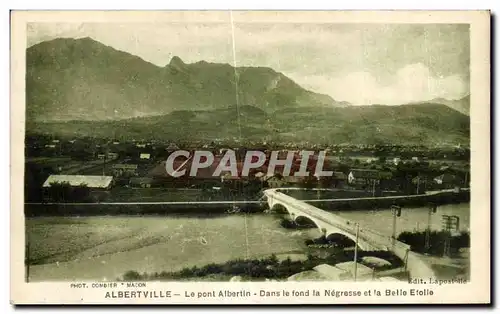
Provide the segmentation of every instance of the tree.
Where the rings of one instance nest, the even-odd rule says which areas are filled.
[[[76,187],[72,187],[69,182],[54,182],[50,184],[49,191],[49,195],[52,200],[58,202],[62,202],[81,201],[86,199],[90,194],[90,189],[86,184],[82,184]]]
[[[71,186],[69,182],[54,182],[50,184],[49,191],[49,195],[50,197],[53,201],[64,202],[70,199],[71,197]]]

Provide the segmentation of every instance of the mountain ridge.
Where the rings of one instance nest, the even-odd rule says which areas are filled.
[[[470,128],[468,117],[442,104],[424,104],[422,105],[390,106],[352,106],[344,108],[298,108],[292,111],[284,109],[276,111],[270,114],[261,109],[251,106],[233,107],[211,110],[181,110],[158,116],[138,117],[120,120],[55,122],[43,123],[37,122],[27,123],[27,132],[36,133],[53,134],[70,137],[89,136],[133,139],[207,140],[206,141],[235,139],[257,141],[301,142],[306,141],[313,143],[334,144],[348,143],[357,144],[428,144],[426,145],[468,143]]]
[[[102,120],[117,119],[137,116],[158,115],[181,109],[215,109],[234,105],[237,101],[242,105],[250,105],[269,110],[281,107],[314,106],[320,105],[324,106],[347,105],[342,102],[337,102],[329,96],[308,91],[283,74],[267,67],[234,67],[228,64],[205,62],[186,63],[178,56],[174,56],[166,66],[160,67],[127,52],[121,51],[87,37],[80,39],[59,38],[39,43],[29,47],[26,52],[27,69],[26,76],[27,100],[27,119],[44,121],[59,120]]]

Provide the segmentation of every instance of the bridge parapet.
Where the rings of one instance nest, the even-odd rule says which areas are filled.
[[[385,235],[367,228],[359,227],[358,240],[367,244],[373,248],[384,250],[390,250],[397,256],[404,261],[406,266],[410,273],[411,277],[416,278],[436,278],[435,272],[432,269],[419,254],[412,252],[410,246],[397,240],[393,240],[391,236]],[[299,213],[313,220],[321,221],[319,223],[326,223],[348,234],[352,235],[356,233],[356,224],[333,213],[325,211],[312,205],[280,192],[279,189],[271,189],[264,192],[268,197],[268,201],[271,208],[274,204],[279,203],[286,207],[289,212]]]
[[[271,207],[278,203],[284,206],[290,214],[297,216],[304,216],[316,222],[317,225],[323,225],[331,226],[352,238],[353,238],[356,233],[356,223],[352,222],[337,215],[323,210],[312,205],[297,199],[273,189],[266,191],[268,196],[269,206]],[[370,247],[371,249],[382,250],[387,250],[387,247],[390,242],[390,238],[363,227],[360,227],[358,235],[358,240],[365,243],[364,247]]]

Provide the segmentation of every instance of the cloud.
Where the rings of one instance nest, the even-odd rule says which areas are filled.
[[[442,76],[433,76],[428,67],[420,63],[406,65],[400,69],[390,77],[387,84],[380,83],[372,73],[362,71],[349,73],[343,76],[327,75],[305,77],[297,80],[299,84],[326,94],[332,95],[336,100],[348,101],[356,105],[367,105],[374,104],[397,105],[406,103],[424,101],[436,98],[457,99],[469,94],[469,88],[467,79],[458,75]]]

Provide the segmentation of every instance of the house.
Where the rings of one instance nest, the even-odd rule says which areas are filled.
[[[138,164],[114,164],[112,167],[113,172],[114,176],[118,177],[121,176],[133,176],[137,175]]]
[[[142,160],[149,160],[151,156],[149,153],[140,153],[139,159],[140,158]]]
[[[232,174],[230,171],[222,171],[220,175],[221,182],[228,182],[241,181],[242,178],[239,176],[238,175],[234,176]]]
[[[284,186],[296,186],[304,182],[305,177],[293,176],[286,176],[282,179],[284,182]]]
[[[332,176],[332,181],[333,187],[339,188],[343,188],[346,185],[347,181],[347,177],[343,172],[335,171]]]
[[[284,178],[272,175],[270,176],[267,175],[260,178],[267,183],[268,187],[271,188],[279,188],[285,185],[287,183],[282,179]]]
[[[254,177],[260,180],[264,177],[265,177],[265,173],[261,172],[258,172],[254,174]]]
[[[97,159],[102,160],[106,159],[113,160],[118,158],[118,153],[110,152],[106,154],[104,153],[98,153],[97,155]]]
[[[393,164],[397,166],[397,164],[398,166],[400,162],[401,164],[401,158],[397,157],[393,158]]]
[[[119,157],[118,153],[113,152],[109,152],[107,155],[108,159],[113,160],[118,158]]]
[[[454,185],[457,181],[456,175],[455,177],[454,175],[447,173],[446,173],[434,178],[434,182],[440,185],[444,185],[446,186],[450,185]]]
[[[154,178],[148,177],[134,177],[130,179],[129,184],[131,187],[146,188],[151,188],[153,185],[154,187],[155,182]]]
[[[171,143],[167,146],[166,150],[169,151],[174,151],[179,149],[179,148],[175,143]]]
[[[352,169],[348,176],[348,183],[351,185],[358,186],[362,188],[372,188],[380,186],[381,182],[385,180],[390,180],[392,177],[392,173],[388,172],[384,172],[376,170],[366,169]]]

